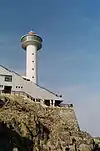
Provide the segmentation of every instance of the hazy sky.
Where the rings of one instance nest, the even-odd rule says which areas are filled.
[[[39,53],[39,84],[52,90],[63,94],[64,100],[65,103],[69,102],[74,103],[77,117],[79,121],[81,129],[88,131],[92,135],[100,135],[100,0],[1,0],[0,3],[0,63],[11,69],[23,74],[25,73],[25,51],[21,49],[20,37],[26,33],[31,30],[35,30],[43,39],[43,47]]]

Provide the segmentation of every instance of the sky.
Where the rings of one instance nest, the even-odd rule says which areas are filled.
[[[1,64],[23,75],[25,74],[25,51],[21,47],[20,37],[25,34],[31,30],[33,30],[42,37],[43,41],[43,45],[42,49],[38,53],[38,72],[39,84],[55,92],[62,94],[64,99],[64,103],[73,103],[74,105],[77,118],[78,118],[79,124],[82,130],[87,131],[94,136],[100,136],[100,97],[100,0],[50,0],[20,0],[22,1],[16,0],[1,0],[0,3],[0,64]]]

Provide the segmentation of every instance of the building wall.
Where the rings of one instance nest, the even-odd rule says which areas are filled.
[[[5,79],[5,75],[11,75],[13,74],[2,67],[0,65],[0,90],[3,90],[5,85],[8,86],[12,86],[12,82],[7,82],[3,79]],[[3,87],[2,88],[2,86],[3,86]]]
[[[0,85],[7,86],[12,86],[12,91],[21,91],[21,86],[23,85],[24,81],[24,79],[20,76],[12,72],[11,72],[0,66]],[[12,82],[6,82],[5,80],[5,76],[7,75],[11,75],[12,77]],[[18,86],[18,88],[15,87]],[[20,89],[19,87],[20,85]],[[0,89],[1,91],[1,87]]]
[[[12,91],[23,91],[23,86],[26,81],[20,76],[15,74],[16,73],[12,73],[13,80],[12,81]]]
[[[12,72],[11,72],[4,67],[2,66],[0,66],[0,75],[12,75]]]
[[[0,85],[8,86],[12,86],[12,91],[22,91],[26,93],[32,97],[34,98],[43,99],[41,100],[45,99],[53,100],[57,100],[60,98],[55,96],[57,95],[55,95],[52,93],[51,93],[45,89],[42,88],[33,83],[34,82],[24,80],[21,76],[13,72],[11,72],[8,70],[7,70],[1,66],[0,67]],[[12,75],[12,82],[8,82],[4,81],[5,75]],[[0,87],[0,91],[1,90],[4,88]]]

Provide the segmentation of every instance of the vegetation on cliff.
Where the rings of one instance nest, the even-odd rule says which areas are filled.
[[[72,109],[68,109],[68,114],[67,112],[65,115],[66,109],[54,108],[56,109],[41,106],[40,103],[36,103],[30,100],[28,100],[20,96],[12,95],[0,95],[0,151],[6,151],[7,148],[10,151],[16,149],[19,151],[63,151],[68,150],[69,147],[71,151],[72,150],[90,150],[93,148],[93,144],[92,139],[90,135],[86,133],[81,131],[78,126],[76,119],[74,119],[74,115],[72,120],[70,119],[73,113]]]

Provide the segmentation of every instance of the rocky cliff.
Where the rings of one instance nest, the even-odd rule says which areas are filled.
[[[93,140],[91,136],[87,133],[81,131],[78,125],[78,121],[77,121],[73,107],[43,107],[40,103],[36,103],[26,99],[26,100],[22,97],[21,96],[9,95],[0,95],[0,151],[2,150],[6,151],[7,149],[10,151],[14,150],[17,151],[61,151],[72,150],[70,151],[83,150],[88,151],[92,149],[93,147]]]

